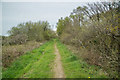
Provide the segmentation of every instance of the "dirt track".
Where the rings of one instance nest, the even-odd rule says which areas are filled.
[[[61,57],[57,48],[56,43],[55,45],[55,54],[56,56],[54,64],[55,64],[54,67],[54,78],[65,78],[65,76],[62,65],[61,58]]]

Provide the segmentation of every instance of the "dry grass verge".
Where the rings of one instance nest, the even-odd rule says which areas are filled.
[[[42,43],[34,41],[30,41],[24,44],[18,45],[14,45],[2,46],[2,63],[4,64],[2,64],[4,68],[8,67],[11,63],[12,62],[17,58],[22,55],[29,51],[33,50],[34,48],[38,48],[41,44],[42,46]]]
[[[76,55],[78,55],[76,56],[80,59],[83,59],[84,61],[91,65],[95,65],[98,66],[105,71],[108,76],[109,74],[109,77],[118,77],[118,72],[117,71],[118,67],[117,62],[113,62],[115,61],[113,60],[114,59],[115,55],[112,57],[110,57],[111,60],[112,58],[111,62],[109,59],[109,57],[105,58],[107,57],[105,56],[100,55],[100,52],[95,52],[93,49],[89,50],[85,48],[81,47],[77,47],[69,45],[66,46],[70,49],[68,50],[70,50]]]

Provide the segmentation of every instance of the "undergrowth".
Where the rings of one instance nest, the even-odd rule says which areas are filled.
[[[65,45],[58,41],[57,42],[57,46],[61,55],[62,59],[62,64],[63,62],[64,71],[67,79],[68,78],[107,78],[106,74],[104,73],[102,69],[96,66],[87,64],[82,58],[80,59],[78,59],[76,55],[75,55],[70,51],[69,51]]]

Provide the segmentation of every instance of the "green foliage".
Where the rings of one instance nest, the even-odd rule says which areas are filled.
[[[57,23],[57,31],[58,35],[62,35],[61,34],[64,29],[64,22],[62,18],[58,20],[60,21]]]
[[[11,45],[12,44],[22,44],[27,42],[28,41],[34,40],[38,41],[42,41],[49,40],[54,37],[55,37],[55,32],[53,31],[52,30],[48,22],[46,21],[41,21],[37,22],[30,22],[22,23],[16,26],[17,27],[12,27],[12,29],[7,32],[10,34],[8,38],[4,40],[3,38],[4,45],[3,43],[4,46],[6,43]]]

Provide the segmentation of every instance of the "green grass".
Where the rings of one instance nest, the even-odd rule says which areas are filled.
[[[56,40],[52,40],[44,44],[38,48],[35,49],[21,56],[15,61],[5,70],[3,70],[3,72],[2,77],[5,78],[52,78],[54,74],[52,70],[54,64],[53,63],[55,58],[54,49],[54,45],[55,41],[57,44],[57,48],[58,48],[62,59],[62,63],[66,77],[67,78],[89,78],[87,77],[94,78],[106,78],[106,76],[102,70],[98,67],[91,65],[89,65],[81,59],[78,59],[72,52],[67,49],[65,45]]]
[[[2,73],[1,75],[2,71],[2,66],[0,64],[0,80],[2,79]],[[0,62],[1,64],[1,60]]]
[[[81,59],[83,58],[79,59],[70,51],[66,48],[66,46],[58,41],[57,42],[57,46],[59,50],[62,60],[64,71],[67,79],[68,78],[106,78],[107,77],[104,73],[99,67],[91,65],[89,65],[85,62]]]
[[[2,77],[5,78],[24,78],[22,77],[27,78],[49,78],[53,76],[53,71],[52,73],[51,69],[53,66],[52,67],[52,62],[53,62],[55,57],[54,52],[54,42],[52,41],[50,41],[44,44],[45,45],[40,46],[40,48],[35,49],[30,52],[28,52],[22,56],[20,56],[17,60],[12,63],[10,67],[9,67],[5,70],[3,70]]]

